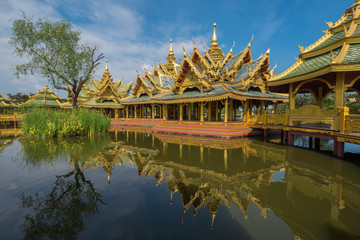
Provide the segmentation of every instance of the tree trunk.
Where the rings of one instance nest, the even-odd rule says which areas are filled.
[[[72,91],[71,93],[72,101],[72,105],[73,111],[76,111],[78,109],[78,105],[77,102],[78,104],[78,99],[79,93],[75,91],[76,92]]]

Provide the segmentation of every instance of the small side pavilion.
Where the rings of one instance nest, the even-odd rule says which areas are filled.
[[[132,83],[122,84],[121,80],[114,82],[112,77],[109,71],[107,60],[106,59],[106,64],[105,71],[102,76],[100,81],[93,79],[85,83],[79,95],[79,107],[96,109],[102,113],[112,118],[122,117],[125,118],[125,112],[120,110],[124,109],[124,105],[120,103],[121,99],[127,97],[132,87]]]
[[[18,105],[14,104],[10,99],[4,98],[0,93],[0,114],[5,114],[12,113],[13,109],[18,107]]]
[[[43,89],[38,91],[37,95],[30,96],[30,99],[24,103],[18,106],[23,107],[37,107],[56,108],[60,108],[62,104],[60,100],[61,98],[56,95],[53,91],[49,89],[47,85],[45,85]]]
[[[327,23],[329,29],[325,31],[325,35],[313,44],[306,48],[299,46],[300,54],[295,64],[284,72],[271,78],[267,83],[268,87],[272,92],[289,94],[289,125],[291,126],[297,123],[327,123],[331,124],[331,129],[342,132],[360,132],[360,116],[356,114],[349,114],[349,109],[344,106],[344,92],[353,92],[360,93],[360,0],[356,0],[354,4],[346,10],[343,16],[335,23]],[[295,110],[295,96],[300,93],[311,93],[316,100],[316,106],[304,106]],[[333,110],[328,110],[321,108],[323,99],[330,93],[335,93],[335,106]]]

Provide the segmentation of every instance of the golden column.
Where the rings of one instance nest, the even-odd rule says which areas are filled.
[[[252,100],[248,100],[249,102],[249,110],[248,108],[249,115],[252,115],[253,109],[253,101]]]
[[[295,110],[295,95],[296,95],[293,91],[293,83],[290,83],[289,90],[289,109],[290,111]]]
[[[167,105],[165,104],[163,104],[163,120],[167,120]]]
[[[200,120],[201,104],[197,103],[197,119]]]
[[[137,105],[134,105],[134,117],[136,120],[137,116]]]
[[[262,100],[260,100],[260,115],[262,115],[264,111],[264,101]]]
[[[345,72],[337,72],[336,75],[335,97],[335,109],[342,109],[344,105],[344,94],[345,90],[344,86],[345,76]],[[335,116],[334,129],[339,130],[340,130],[340,122],[342,121],[340,115]]]
[[[151,105],[152,113],[152,119],[156,118],[155,117],[155,109],[154,104]]]
[[[201,102],[200,105],[200,121],[203,122],[204,120],[204,102]]]
[[[336,79],[335,96],[335,108],[338,107],[343,107],[344,105],[344,90],[345,72],[337,72],[336,75]]]
[[[289,120],[288,122],[291,127],[293,125],[291,120],[290,122],[291,112],[291,111],[295,110],[295,99],[296,93],[293,92],[293,83],[290,83],[289,88]]]
[[[117,119],[118,118],[117,113],[118,115],[118,109],[115,109],[115,119]]]
[[[275,102],[274,105],[274,114],[277,114],[278,112],[278,102]]]
[[[183,121],[183,103],[180,103],[180,107],[179,105],[180,109],[180,112],[179,121]]]
[[[190,122],[191,118],[191,103],[188,103],[188,119]]]
[[[228,121],[228,104],[229,106],[228,98],[226,98],[225,101],[225,109],[224,118],[224,122],[227,123]]]
[[[249,100],[246,100],[245,102],[245,106],[243,108],[243,121],[247,123],[248,122],[248,118],[249,104]]]
[[[129,118],[129,106],[127,104],[126,109],[126,118]]]

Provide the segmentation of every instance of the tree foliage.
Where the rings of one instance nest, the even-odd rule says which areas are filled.
[[[22,75],[39,75],[48,79],[54,88],[68,91],[73,100],[73,107],[76,108],[79,93],[84,83],[89,80],[103,57],[103,54],[97,54],[98,47],[87,44],[81,43],[80,38],[80,32],[73,29],[72,24],[66,20],[62,20],[53,22],[46,18],[34,20],[23,13],[22,17],[13,21],[12,26],[12,36],[9,42],[14,48],[14,54],[26,60],[26,63],[15,65],[15,75],[18,77]]]
[[[19,103],[23,103],[29,100],[30,96],[35,95],[32,93],[26,94],[20,93],[12,94],[8,93],[7,95],[10,100],[14,103],[18,104]]]

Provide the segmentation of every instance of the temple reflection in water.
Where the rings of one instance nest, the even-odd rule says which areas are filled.
[[[156,180],[156,185],[167,184],[169,191],[170,205],[176,193],[180,196],[183,208],[183,216],[189,212],[196,216],[201,208],[207,208],[211,215],[211,228],[216,228],[216,215],[221,204],[232,210],[235,205],[243,214],[246,220],[248,216],[249,206],[252,204],[258,208],[261,216],[266,219],[268,214],[272,212],[291,228],[295,236],[303,238],[324,238],[323,227],[334,234],[339,233],[344,234],[359,235],[358,224],[360,217],[360,178],[357,171],[344,166],[342,162],[330,157],[314,161],[314,152],[281,146],[270,143],[247,138],[226,140],[213,138],[190,137],[174,135],[149,134],[145,129],[131,130],[115,129],[111,140],[108,136],[102,136],[101,141],[93,142],[89,141],[92,152],[84,145],[75,146],[78,154],[70,154],[70,161],[72,166],[79,164],[82,171],[89,169],[102,169],[107,173],[109,185],[116,175],[112,176],[112,172],[116,165],[125,166],[129,164],[135,166],[139,176],[152,177]],[[38,149],[45,149],[39,141],[30,143],[22,139],[25,152],[32,147],[27,159],[53,158],[62,151],[51,149],[39,157]],[[62,146],[57,142],[55,146]]]

